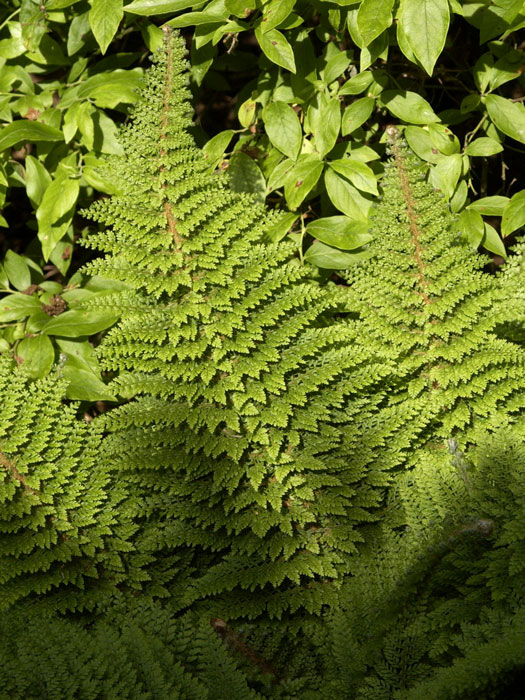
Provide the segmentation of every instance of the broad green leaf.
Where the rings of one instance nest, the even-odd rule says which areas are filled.
[[[35,3],[31,0],[22,0],[20,7],[20,12],[19,17],[22,31],[21,35],[28,52],[36,51],[42,38],[45,34],[47,28],[46,24],[46,6],[40,3]]]
[[[319,92],[316,96],[316,102],[310,105],[308,112],[308,122],[315,139],[315,145],[320,157],[322,158],[334,147],[340,131],[341,122],[340,101],[335,97],[329,98]]]
[[[462,158],[460,154],[453,154],[453,155],[445,157],[431,170],[431,179],[434,186],[441,190],[447,199],[451,198],[457,185],[462,169]]]
[[[443,155],[451,155],[460,151],[460,146],[459,141],[457,138],[449,128],[441,124],[432,123],[428,125],[428,131],[433,144]]]
[[[151,22],[146,23],[141,23],[141,34],[148,49],[153,52],[161,48],[163,44],[163,33],[162,29]],[[193,61],[191,61],[191,62],[193,66]]]
[[[11,250],[8,250],[4,260],[4,269],[12,286],[16,289],[20,291],[26,290],[31,284],[31,278],[30,269],[26,260],[24,257]]]
[[[372,202],[363,195],[344,177],[330,168],[326,168],[324,175],[324,181],[327,193],[334,206],[353,220],[361,220],[366,221]]]
[[[141,84],[142,76],[142,70],[138,69],[126,70],[118,69],[113,71],[100,73],[89,78],[79,86],[77,96],[80,100],[90,98],[97,106],[105,108],[114,108],[121,103],[134,103],[137,99],[137,90]]]
[[[235,15],[235,16],[244,18],[247,12],[255,9],[257,4],[257,0],[225,0],[224,4],[229,13]]]
[[[303,133],[299,119],[292,107],[285,103],[280,101],[276,101],[269,104],[263,111],[263,118],[266,132],[272,144],[282,153],[294,161],[299,157],[301,150],[303,138]]]
[[[361,4],[357,13],[357,24],[364,46],[367,46],[392,24],[392,14],[393,0],[362,0]]]
[[[42,244],[42,251],[45,260],[49,259],[50,254],[58,242],[65,234],[69,226],[73,213],[74,208],[79,192],[79,180],[63,177],[57,177],[46,189],[36,213],[38,224],[38,237]]]
[[[92,115],[94,130],[94,135],[93,148],[96,152],[119,155],[123,155],[123,149],[118,138],[118,130],[115,124],[104,112],[98,110]]]
[[[490,94],[483,98],[490,118],[497,128],[505,134],[525,144],[525,107],[518,102],[513,102],[509,99],[495,95]]]
[[[360,72],[364,71],[367,69],[380,58],[384,61],[386,61],[388,57],[389,41],[389,36],[386,30],[382,34],[372,41],[369,45],[362,48],[360,54]]]
[[[414,124],[426,124],[434,122],[439,122],[440,118],[436,115],[427,101],[415,92],[403,90],[386,90],[381,93],[379,100],[389,111],[393,115],[404,121]]]
[[[195,6],[204,4],[204,2],[200,3],[193,0],[135,0],[124,7],[124,11],[144,16],[158,15],[163,14],[174,13]]]
[[[292,11],[297,0],[272,0],[266,5],[265,5],[261,22],[261,31],[264,33],[279,26],[288,16]]]
[[[23,294],[17,292],[12,294],[6,295],[0,298],[0,323],[21,320],[34,313],[41,310],[41,306],[40,302],[36,297]]]
[[[306,228],[309,234],[320,241],[336,248],[347,250],[352,250],[360,247],[372,240],[372,236],[368,234],[367,223],[362,220],[354,221],[345,216],[332,216],[318,219],[309,223]]]
[[[371,257],[371,252],[366,250],[352,253],[344,252],[320,242],[316,242],[308,248],[303,259],[311,264],[324,269],[347,269],[352,265],[367,259]]]
[[[8,289],[9,287],[9,280],[6,273],[2,263],[0,263],[0,288],[4,289]]]
[[[176,28],[181,28],[191,26],[221,24],[226,20],[222,15],[213,13],[211,12],[200,11],[196,12],[188,12],[175,18],[165,23]]]
[[[515,49],[511,49],[495,63],[490,78],[490,86],[492,91],[509,81],[520,77],[523,71],[523,67],[524,61],[523,52]]]
[[[352,58],[352,51],[340,51],[329,59],[322,73],[321,78],[326,85],[330,85],[334,81],[348,68]]]
[[[101,49],[102,54],[104,54],[116,33],[123,16],[123,0],[92,0],[91,10],[89,12],[89,20],[91,29],[96,40]]]
[[[228,173],[231,187],[234,191],[239,192],[252,193],[261,202],[265,202],[266,188],[266,183],[263,175],[256,161],[241,151],[237,151],[231,156],[228,167]]]
[[[284,159],[275,166],[268,177],[267,188],[267,194],[281,187],[285,184],[288,175],[294,166],[294,162],[290,159]]]
[[[83,159],[84,163],[82,170],[82,178],[90,185],[99,191],[111,194],[121,194],[113,178],[109,176],[104,167],[104,161],[98,159],[92,154],[86,154]]]
[[[74,340],[58,338],[56,342],[62,354],[66,355],[66,361],[65,366],[75,367],[86,370],[93,373],[99,374],[100,368],[95,350],[87,340]]]
[[[69,143],[73,139],[78,129],[78,116],[82,103],[80,102],[75,102],[72,106],[68,108],[64,116],[63,131],[65,143]]]
[[[412,126],[408,126],[404,131],[404,135],[408,144],[410,147],[418,157],[427,162],[434,164],[438,163],[443,157],[435,146],[428,131],[420,127]]]
[[[343,85],[339,90],[339,95],[353,95],[362,93],[370,86],[374,79],[373,73],[370,71],[365,71],[356,75],[346,82]]]
[[[70,23],[67,39],[67,52],[69,56],[73,55],[83,47],[88,38],[91,38],[89,15],[89,11],[75,16]]]
[[[66,397],[73,400],[94,401],[117,401],[116,397],[96,374],[85,369],[79,368],[66,364],[61,372],[64,378],[69,381],[66,391]]]
[[[271,62],[285,68],[295,74],[296,70],[295,60],[293,50],[291,46],[283,34],[276,29],[272,29],[263,33],[259,26],[255,31],[255,35],[262,51]]]
[[[329,162],[331,168],[348,179],[357,189],[377,196],[378,194],[376,177],[370,167],[361,161],[346,158]]]
[[[242,127],[248,127],[254,120],[256,109],[257,103],[250,98],[249,98],[240,105],[238,112],[238,119]]]
[[[493,139],[486,137],[481,137],[476,139],[467,146],[465,153],[470,156],[490,156],[503,151],[503,146]]]
[[[514,231],[525,225],[525,190],[522,191],[515,194],[508,203],[503,212],[501,227],[502,235],[505,237]]]
[[[61,131],[43,123],[29,120],[18,120],[0,129],[0,151],[10,148],[16,144],[23,142],[52,141],[62,141],[64,137]]]
[[[506,258],[507,256],[505,246],[496,230],[489,224],[485,222],[484,225],[484,236],[482,241],[482,245],[491,252]]]
[[[375,104],[375,99],[371,97],[363,97],[355,101],[346,108],[343,114],[342,121],[342,132],[343,136],[350,134],[362,125],[372,114]]]
[[[298,214],[287,212],[265,232],[265,239],[274,243],[276,243],[285,237],[295,222],[298,218]]]
[[[31,202],[35,207],[39,205],[46,189],[51,182],[51,177],[42,163],[31,155],[27,155],[25,159],[26,181],[26,192]]]
[[[505,208],[510,201],[508,197],[502,196],[490,196],[476,200],[468,205],[468,208],[478,212],[483,215],[490,216],[501,216]]]
[[[102,309],[93,310],[73,309],[60,314],[51,318],[41,331],[47,335],[67,337],[72,337],[89,336],[106,329],[113,325],[118,320],[118,315]]]
[[[231,129],[227,129],[217,134],[208,141],[204,146],[202,150],[205,158],[209,161],[210,167],[215,168],[218,162],[223,156],[230,143],[235,131]]]
[[[465,180],[460,180],[449,203],[451,212],[455,214],[461,211],[465,205],[468,195],[468,188],[467,184]]]
[[[481,242],[485,233],[484,222],[481,216],[478,212],[468,208],[461,212],[458,221],[458,226],[474,249],[477,249]]]
[[[494,63],[494,58],[491,52],[486,52],[479,57],[474,65],[472,70],[474,81],[478,89],[482,94],[486,91],[491,79]]]
[[[298,207],[309,193],[316,186],[323,169],[323,163],[315,154],[302,154],[286,177],[284,190],[285,198],[289,208],[293,211]]]
[[[53,345],[47,336],[39,334],[32,337],[24,338],[18,345],[16,351],[17,356],[23,360],[24,369],[34,378],[43,378],[49,373],[53,365],[55,357],[55,353]]]
[[[411,51],[429,75],[431,75],[435,64],[444,47],[450,21],[450,13],[448,0],[402,0],[398,17],[398,29],[402,34]]]

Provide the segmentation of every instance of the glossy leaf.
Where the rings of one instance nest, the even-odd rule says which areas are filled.
[[[342,134],[344,136],[353,132],[368,120],[374,109],[375,103],[375,99],[371,97],[364,97],[355,101],[344,110],[342,121]]]
[[[62,141],[64,138],[61,131],[45,124],[39,122],[22,119],[7,125],[0,129],[0,151],[11,147],[16,144],[24,142],[55,141]]]
[[[484,227],[484,236],[482,241],[482,245],[491,252],[506,258],[506,250],[504,244],[496,230],[489,224],[485,222]]]
[[[344,177],[331,168],[326,168],[324,175],[324,182],[328,196],[335,207],[340,211],[347,215],[350,219],[358,221],[366,221],[372,202],[362,194]]]
[[[66,390],[66,397],[73,400],[94,401],[117,401],[116,397],[108,388],[101,378],[94,373],[87,370],[67,365],[63,369],[62,374],[69,383]]]
[[[341,123],[340,103],[336,97],[329,98],[322,94],[317,94],[315,103],[310,105],[308,112],[308,122],[314,136],[316,149],[322,159],[332,148],[335,144],[339,134]]]
[[[484,222],[481,216],[477,211],[470,209],[466,209],[459,215],[458,225],[461,231],[462,231],[473,248],[477,249],[483,239],[485,231],[484,226]]]
[[[371,42],[383,33],[392,23],[392,14],[393,0],[362,0],[357,13],[357,24],[364,46],[368,46]]]
[[[352,250],[360,247],[372,240],[372,236],[368,232],[366,223],[362,220],[354,221],[345,216],[333,216],[315,220],[309,223],[306,228],[309,234],[320,241],[334,247],[345,250]]]
[[[505,237],[516,230],[524,226],[525,226],[525,190],[522,190],[513,196],[508,203],[503,211],[501,226],[502,235]]]
[[[410,49],[410,55],[406,55],[410,61],[414,57],[418,60],[429,75],[431,75],[435,64],[444,47],[450,21],[450,13],[448,0],[402,0],[399,13],[398,32],[402,34],[404,40]]]
[[[434,186],[441,190],[447,199],[451,198],[457,185],[462,169],[462,156],[457,154],[445,157],[440,161],[431,172],[431,178]]]
[[[276,243],[286,236],[297,219],[299,215],[291,212],[287,212],[270,228],[265,232],[265,238],[269,241]]]
[[[135,0],[124,7],[123,11],[136,14],[143,16],[147,16],[174,13],[184,9],[187,9],[193,6],[204,3],[197,3],[193,0]]]
[[[31,284],[31,275],[29,266],[25,258],[12,250],[8,250],[3,263],[5,272],[7,275],[11,286],[20,291],[27,289]]]
[[[79,192],[79,180],[63,177],[59,177],[52,182],[45,191],[36,213],[39,228],[38,235],[41,242],[44,259],[48,259],[56,244],[65,233],[69,225]]]
[[[295,6],[296,0],[272,0],[265,6],[260,26],[263,34],[279,26],[289,15]]]
[[[40,302],[35,296],[31,296],[19,293],[14,293],[0,297],[0,323],[22,320],[33,313],[41,310],[41,306]]]
[[[263,33],[260,27],[255,30],[255,35],[262,51],[270,61],[290,71],[295,74],[296,68],[294,53],[292,47],[283,34],[276,29],[272,29]]]
[[[233,129],[227,129],[217,134],[204,145],[203,150],[204,156],[208,159],[210,166],[215,167],[218,161],[221,159],[228,147],[234,134]]]
[[[356,75],[349,80],[340,88],[339,93],[341,95],[354,95],[362,93],[370,86],[374,79],[372,71],[365,71]]]
[[[490,156],[503,151],[503,146],[493,139],[486,137],[480,137],[470,143],[465,150],[465,153],[470,156]]]
[[[499,130],[508,136],[525,144],[525,107],[518,102],[513,102],[505,98],[493,94],[485,96],[484,100],[490,118]]]
[[[304,259],[311,264],[321,268],[339,270],[347,268],[370,257],[371,253],[368,251],[363,251],[351,253],[344,252],[320,242],[316,242],[309,247],[305,254]]]
[[[39,160],[28,154],[25,159],[26,181],[26,191],[29,198],[34,206],[39,206],[45,191],[52,179],[45,167]]]
[[[483,215],[492,216],[501,216],[503,213],[505,208],[510,201],[508,197],[500,196],[488,196],[474,201],[468,205],[468,208],[478,212]]]
[[[331,168],[348,179],[354,186],[360,190],[377,196],[378,194],[376,177],[370,167],[360,161],[346,158],[333,161],[329,163]]]
[[[416,124],[426,124],[440,121],[439,117],[435,114],[430,105],[426,100],[415,92],[404,90],[387,90],[382,92],[379,98],[381,102],[389,111],[393,115],[409,123]]]
[[[252,193],[260,202],[264,202],[266,194],[266,183],[261,171],[256,161],[243,152],[237,151],[232,156],[229,161],[228,170],[230,185],[234,191],[239,192]]]
[[[103,55],[105,53],[109,45],[116,33],[123,16],[123,0],[92,0],[91,9],[89,13],[89,20],[91,29]]]
[[[49,373],[53,365],[55,358],[55,351],[52,343],[47,336],[39,334],[32,337],[25,338],[21,340],[16,349],[16,353],[19,358],[23,360],[24,369],[34,378],[43,378]]]
[[[289,105],[283,102],[277,101],[269,104],[263,111],[263,118],[266,132],[273,145],[286,156],[293,160],[297,160],[301,151],[303,136],[302,128],[296,113]]]
[[[318,181],[323,169],[323,163],[314,154],[302,154],[292,169],[287,175],[285,183],[285,198],[289,208],[295,210],[315,186]]]
[[[64,337],[72,337],[89,336],[99,332],[108,328],[114,324],[119,316],[111,312],[100,309],[95,310],[73,309],[60,314],[51,318],[42,330],[43,334]]]

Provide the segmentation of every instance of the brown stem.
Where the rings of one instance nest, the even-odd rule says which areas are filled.
[[[161,140],[161,147],[159,151],[159,155],[161,160],[166,156],[166,150],[163,143],[167,137],[167,131],[169,108],[169,99],[171,95],[172,87],[173,57],[172,59],[172,45],[170,39],[170,29],[165,26],[164,31],[166,35],[166,82],[164,92],[164,98],[162,112],[160,142]],[[166,198],[164,204],[164,212],[169,232],[177,248],[181,247],[182,239],[177,229],[177,220],[173,213],[171,204]],[[160,171],[162,173],[166,170],[165,166],[161,166]],[[164,190],[168,187],[165,182],[162,186]]]
[[[23,486],[24,492],[33,494],[37,495],[39,492],[31,487],[26,483],[25,478],[16,468],[14,462],[8,459],[6,455],[0,450],[0,464],[10,475],[14,479],[20,482],[21,485]]]

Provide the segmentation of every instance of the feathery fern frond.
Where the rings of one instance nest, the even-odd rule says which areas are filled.
[[[112,160],[108,171],[122,194],[96,202],[89,213],[104,229],[86,242],[107,255],[91,264],[92,271],[124,281],[130,290],[121,297],[122,321],[110,331],[101,348],[104,367],[124,372],[116,382],[122,392],[139,396],[135,401],[107,415],[104,425],[114,433],[105,443],[106,454],[127,478],[149,494],[143,517],[148,518],[158,544],[172,551],[187,547],[215,552],[216,564],[187,590],[186,603],[201,597],[223,595],[221,605],[245,615],[267,607],[273,615],[302,604],[317,610],[329,588],[311,591],[308,582],[339,578],[360,534],[357,526],[370,519],[388,479],[379,466],[367,476],[367,456],[382,439],[382,427],[373,422],[375,399],[359,400],[364,388],[375,386],[387,369],[355,344],[356,330],[351,322],[335,321],[336,297],[308,278],[309,271],[292,258],[293,247],[263,244],[263,233],[278,217],[247,195],[230,192],[223,177],[209,173],[209,165],[188,134],[188,98],[181,40],[168,38],[152,69],[131,122],[122,139],[126,157]],[[238,590],[259,591],[259,603],[244,601]]]
[[[133,548],[129,541],[137,528],[133,523],[133,512],[123,487],[111,482],[111,475],[106,466],[99,462],[101,435],[99,429],[76,419],[74,405],[64,406],[65,383],[54,375],[33,383],[21,368],[15,370],[9,360],[3,356],[0,366],[0,401],[2,408],[0,419],[0,610],[22,599],[35,605],[41,600],[58,609],[91,608],[115,592],[117,584],[125,580],[132,583],[135,574],[122,557]]]

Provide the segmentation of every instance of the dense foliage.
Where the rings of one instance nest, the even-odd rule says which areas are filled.
[[[525,201],[518,177],[518,160],[525,134],[519,30],[525,22],[523,2],[476,3],[439,0],[364,0],[357,2],[136,0],[123,8],[121,0],[10,2],[0,26],[0,72],[6,252],[1,272],[0,470],[0,698],[338,698],[378,700],[428,698],[519,698],[524,666],[523,535],[525,446],[524,247],[516,237],[525,222]],[[157,51],[143,81],[149,50]]]

